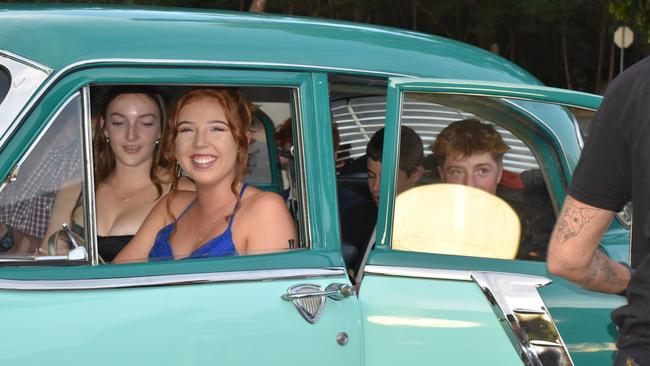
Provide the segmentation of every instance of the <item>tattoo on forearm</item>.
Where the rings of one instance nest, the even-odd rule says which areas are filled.
[[[583,278],[578,281],[583,287],[589,287],[600,274],[601,283],[623,289],[627,286],[628,280],[619,276],[613,266],[613,263],[602,251],[598,250],[594,254],[594,256],[590,264],[588,273]]]
[[[572,207],[570,206],[563,209],[558,220],[557,235],[559,235],[560,242],[562,243],[578,235],[581,230],[596,214],[596,209],[585,207]]]

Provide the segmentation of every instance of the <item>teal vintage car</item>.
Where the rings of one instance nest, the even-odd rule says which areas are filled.
[[[0,222],[5,228],[0,244],[0,360],[6,365],[108,365],[138,363],[162,365],[266,364],[279,365],[433,365],[611,365],[617,333],[608,313],[624,301],[623,297],[589,292],[547,272],[542,250],[531,258],[500,258],[393,249],[395,191],[400,125],[410,126],[423,138],[426,154],[440,129],[454,120],[471,117],[495,124],[512,148],[504,164],[516,179],[534,171],[552,219],[559,211],[586,132],[582,123],[599,105],[601,97],[545,87],[527,72],[489,52],[443,38],[403,30],[327,20],[242,13],[143,8],[0,5],[0,15]],[[157,86],[171,99],[195,86],[237,86],[257,107],[247,182],[278,193],[291,188],[297,203],[294,214],[300,238],[289,251],[262,255],[121,265],[101,263],[97,249],[92,146],[91,137],[97,101],[109,86],[126,84]],[[345,189],[367,199],[365,168],[361,163],[369,137],[380,128],[386,128],[375,246],[358,268],[349,268],[347,246],[341,238],[347,201],[336,199]],[[46,225],[55,195],[71,182],[83,185],[84,234],[76,238],[64,225],[61,235],[72,236],[73,247],[67,255],[35,255],[28,244],[7,241],[7,226],[41,240],[43,233],[33,227]],[[622,213],[612,224],[601,246],[611,257],[629,262],[629,222]],[[275,143],[274,131],[287,119],[292,127],[291,147],[286,151]],[[280,170],[277,150],[285,152],[290,169]],[[358,283],[351,282],[350,270],[364,275]],[[339,136],[339,146],[333,146],[333,132]]]

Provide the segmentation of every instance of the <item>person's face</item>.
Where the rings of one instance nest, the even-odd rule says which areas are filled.
[[[144,94],[124,94],[116,97],[107,107],[106,120],[100,119],[103,130],[104,136],[110,139],[110,146],[115,155],[116,161],[128,166],[135,166],[145,163],[150,163],[153,159],[153,153],[161,133],[161,116],[156,103]]]
[[[201,98],[183,106],[178,113],[177,124],[178,133],[175,142],[175,148],[176,156],[183,170],[198,184],[216,184],[225,179],[234,179],[239,148],[233,136],[223,108],[217,100],[210,98]]]
[[[372,197],[376,204],[378,204],[380,186],[379,182],[381,173],[381,161],[376,161],[368,157],[367,162],[368,185]],[[399,168],[398,173],[396,189],[396,195],[397,195],[413,187],[422,176],[422,171],[418,170],[413,173],[410,176],[403,170]]]
[[[496,162],[490,153],[485,152],[468,156],[455,155],[447,157],[443,167],[438,168],[443,181],[447,183],[460,184],[477,188],[496,195],[497,186],[501,179],[502,173],[502,164]]]

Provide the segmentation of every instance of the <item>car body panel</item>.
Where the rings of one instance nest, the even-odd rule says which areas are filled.
[[[367,364],[403,364],[414,365],[447,364],[481,364],[488,360],[491,364],[506,365],[521,365],[521,359],[510,343],[500,323],[478,285],[472,281],[452,280],[435,280],[416,278],[396,277],[370,274],[365,276],[359,296],[361,307],[365,338],[366,360]]]
[[[361,363],[360,344],[362,340],[361,327],[357,317],[358,307],[354,297],[340,301],[326,300],[321,318],[315,325],[306,322],[290,302],[283,301],[280,296],[292,285],[305,282],[325,287],[333,282],[347,280],[344,275],[339,277],[279,280],[267,282],[263,287],[255,282],[206,283],[192,286],[183,284],[142,288],[23,292],[0,290],[0,301],[3,305],[3,326],[0,333],[7,341],[3,346],[14,351],[3,354],[3,360],[13,364],[32,364],[69,365],[84,360],[91,360],[98,365],[112,365],[140,360],[159,365],[191,364],[196,365],[213,365],[215,361],[233,365],[248,365],[252,362],[270,364],[301,365],[307,358],[315,365],[357,365]],[[337,344],[336,337],[343,330],[349,335],[349,343],[345,348]],[[39,339],[37,349],[25,347],[25,339],[33,338],[36,333]],[[46,304],[48,309],[35,315],[34,310]],[[24,321],[10,322],[8,315]],[[290,347],[292,352],[275,352]],[[251,294],[255,294],[255,300],[251,302]]]
[[[377,229],[377,253],[368,260],[369,265],[420,267],[440,269],[461,269],[477,271],[494,271],[542,276],[552,279],[553,283],[540,289],[540,293],[562,336],[576,364],[602,364],[610,362],[616,334],[608,312],[624,303],[624,298],[614,295],[600,294],[577,288],[574,284],[548,273],[544,263],[528,261],[489,259],[467,257],[439,256],[421,253],[401,253],[389,250],[392,234],[392,213],[394,205],[393,187],[395,183],[395,169],[387,170],[383,168],[381,179],[381,197]],[[387,141],[396,141],[400,117],[400,102],[405,92],[475,95],[522,99],[595,109],[599,106],[601,97],[545,87],[508,85],[468,81],[412,79],[390,79],[387,101],[386,136]],[[384,143],[382,166],[395,167],[398,143]],[[546,123],[560,122],[550,126],[553,131],[561,131],[566,120],[545,119]],[[573,162],[566,154],[562,165],[572,168]],[[585,308],[593,316],[587,317],[575,316]],[[578,143],[565,139],[564,144],[557,142],[557,146],[566,146],[570,143]],[[553,133],[556,139],[570,134]],[[565,196],[559,193],[556,198],[560,203]],[[564,182],[554,182],[564,191]],[[534,106],[528,103],[526,111],[530,112]],[[603,242],[603,246],[623,244]],[[540,109],[548,114],[544,107]]]
[[[435,75],[516,82],[539,83],[529,73],[484,50],[448,39],[398,29],[319,19],[264,15],[249,13],[196,11],[175,9],[133,8],[129,10],[108,7],[50,6],[45,13],[42,6],[5,5],[1,7],[10,11],[0,11],[0,35],[0,44],[18,54],[59,70],[79,62],[106,59],[141,59],[219,61],[230,67],[237,64],[287,66],[295,65],[319,69],[362,70],[384,74],[407,75]],[[10,32],[21,32],[22,37],[9,37]],[[319,47],[312,47],[317,39]]]

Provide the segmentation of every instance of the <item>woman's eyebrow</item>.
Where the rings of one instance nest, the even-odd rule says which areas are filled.
[[[228,125],[228,123],[224,121],[218,120],[210,120],[206,122],[209,124],[221,124]]]
[[[148,113],[146,114],[140,115],[136,118],[142,119],[140,118],[156,118],[157,116],[153,113]]]
[[[180,126],[184,124],[194,124],[194,123],[190,121],[184,121],[186,120],[182,121],[181,121],[177,123],[177,126]]]
[[[126,118],[125,115],[122,114],[118,112],[114,112],[110,114],[109,113],[108,117],[117,117]]]

